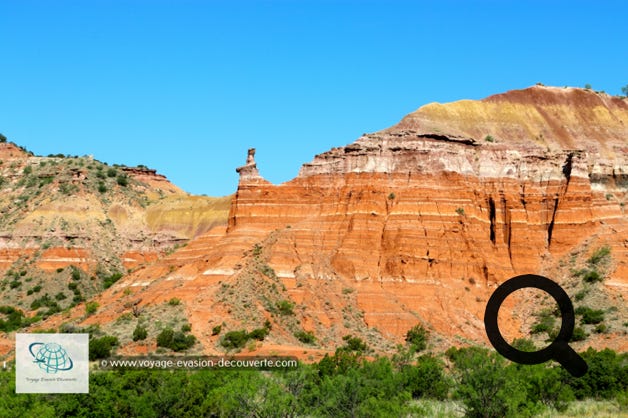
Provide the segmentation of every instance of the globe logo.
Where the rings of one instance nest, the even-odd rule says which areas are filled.
[[[70,371],[73,367],[73,363],[66,350],[61,345],[54,343],[46,343],[36,342],[29,345],[29,350],[34,359],[34,363],[38,364],[39,368],[43,370],[47,373],[53,374],[62,371]]]

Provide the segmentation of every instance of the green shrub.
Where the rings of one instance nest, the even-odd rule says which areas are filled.
[[[87,315],[91,315],[97,312],[99,305],[97,302],[90,302],[86,303],[86,313]]]
[[[530,332],[534,334],[546,332],[549,336],[553,332],[556,322],[555,316],[555,312],[548,309],[543,309],[537,316],[538,322],[533,325]]]
[[[116,181],[118,185],[124,187],[128,186],[129,182],[128,176],[126,175],[121,174],[117,176]]]
[[[107,171],[107,177],[108,177],[112,178],[117,176],[117,170],[114,168],[109,168]]]
[[[41,188],[52,183],[54,179],[55,178],[51,176],[47,176],[45,177],[41,177],[40,179],[39,186],[37,187]]]
[[[99,192],[102,193],[106,193],[108,190],[104,182],[99,182],[98,189]]]
[[[582,341],[586,339],[588,335],[587,335],[585,331],[582,327],[576,326],[574,329],[572,336],[570,340],[572,342]]]
[[[31,309],[36,310],[42,307],[47,307],[56,310],[60,310],[60,308],[56,301],[55,301],[47,294],[43,294],[45,295],[35,300],[30,305]]]
[[[420,324],[413,327],[407,331],[405,339],[406,343],[415,351],[420,351],[424,350],[427,346],[427,340],[429,336],[429,332]]]
[[[104,336],[100,338],[94,338],[90,339],[89,344],[89,360],[92,361],[109,357],[114,346],[120,345],[119,344],[118,338],[113,336]]]
[[[281,315],[294,315],[294,303],[291,302],[287,300],[282,300],[278,302],[277,302],[276,306],[278,311]]]
[[[180,299],[176,298],[171,298],[168,303],[171,306],[177,306],[181,304],[181,303]]]
[[[42,287],[41,285],[37,285],[32,288],[32,289],[34,293],[39,293],[41,291]]]
[[[215,336],[220,334],[222,329],[222,325],[217,325],[212,328],[212,336]]]
[[[181,328],[181,331],[185,333],[186,332],[190,332],[192,328],[190,324],[188,323],[184,324],[183,324]]]
[[[174,336],[174,330],[170,328],[166,328],[159,333],[156,340],[158,348],[159,347],[164,347],[169,348],[172,343]]]
[[[512,346],[515,348],[521,351],[527,352],[531,352],[538,351],[538,349],[535,345],[533,341],[528,339],[522,338],[518,338],[514,340],[513,339]]]
[[[59,191],[63,194],[69,196],[73,195],[79,191],[79,187],[77,185],[73,184],[65,183],[63,183],[59,185]]]
[[[248,332],[247,339],[254,339],[259,341],[263,341],[269,333],[269,329],[265,328],[261,328],[255,329],[249,333]]]
[[[401,372],[403,385],[411,394],[413,398],[431,398],[441,400],[446,399],[452,382],[445,374],[444,364],[438,359],[429,355],[423,355],[418,358],[416,365],[409,365],[402,367]]]
[[[147,329],[144,327],[138,324],[134,330],[133,333],[133,341],[139,341],[144,340],[147,338],[148,334]]]
[[[121,278],[123,277],[123,274],[119,272],[116,272],[108,276],[103,279],[103,285],[104,289],[108,289],[110,287],[115,283]]]
[[[581,306],[576,309],[575,313],[582,316],[582,324],[598,324],[604,320],[604,310],[595,310],[588,307]]]
[[[166,328],[158,335],[157,340],[157,347],[165,347],[177,352],[179,351],[183,351],[193,346],[196,342],[196,338],[192,335],[187,335],[182,332],[176,332],[170,328]]]
[[[339,349],[345,351],[362,353],[368,351],[368,346],[361,338],[350,335],[347,335],[342,338],[345,342],[345,345]]]
[[[55,295],[55,299],[58,301],[59,301],[63,300],[67,298],[65,294],[61,292],[60,292]]]
[[[531,333],[536,334],[545,332],[549,332],[554,328],[555,324],[555,319],[550,317],[551,318],[545,318],[540,322],[538,322],[532,326]]]
[[[0,319],[0,330],[7,333],[21,328],[26,325],[28,321],[26,319],[24,313],[20,310],[10,306],[0,306],[0,314],[4,314],[4,318]]]
[[[236,349],[244,347],[248,339],[248,333],[244,330],[237,331],[231,331],[226,333],[222,338],[220,343],[224,348],[231,349]]]
[[[604,246],[593,252],[593,253],[587,261],[587,263],[593,266],[597,265],[602,262],[606,261],[610,258],[610,254],[611,250],[609,246]]]
[[[308,331],[308,332],[301,330],[294,334],[297,339],[301,342],[305,344],[313,344],[317,341],[313,333]]]
[[[74,266],[70,266],[70,267],[72,271],[71,276],[72,280],[76,281],[80,281],[82,277],[81,270]]]
[[[594,330],[595,333],[606,333],[608,329],[608,327],[604,324],[601,323],[597,325]]]
[[[597,270],[593,269],[589,270],[586,270],[583,276],[583,280],[588,283],[593,283],[598,282],[603,280],[603,278]]]
[[[569,383],[578,399],[592,398],[599,399],[610,399],[622,393],[628,393],[628,353],[617,353],[610,349],[606,349],[599,351],[590,348],[581,354],[582,358],[586,361],[589,369],[585,375],[579,378],[570,380]]]

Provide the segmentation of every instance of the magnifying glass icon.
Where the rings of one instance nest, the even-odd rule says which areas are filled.
[[[581,377],[588,371],[588,364],[568,345],[573,333],[575,321],[575,315],[572,302],[560,285],[545,277],[532,274],[526,274],[511,278],[498,287],[490,298],[487,304],[484,319],[486,333],[492,345],[501,355],[514,362],[522,364],[539,364],[552,359],[558,361],[573,377]],[[513,347],[504,339],[499,330],[498,323],[498,311],[506,297],[517,290],[528,287],[541,289],[550,294],[558,304],[561,313],[562,321],[561,328],[555,340],[547,347],[535,352],[524,352]]]

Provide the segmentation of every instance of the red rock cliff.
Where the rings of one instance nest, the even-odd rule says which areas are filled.
[[[240,173],[238,192],[232,202],[227,232],[216,231],[192,241],[189,246],[123,280],[103,295],[105,309],[90,318],[90,322],[109,321],[136,307],[148,310],[175,297],[184,301],[186,315],[207,353],[222,351],[212,327],[222,324],[225,330],[259,327],[266,319],[273,323],[272,333],[252,350],[263,352],[302,352],[305,346],[294,337],[299,328],[315,333],[319,350],[333,350],[346,334],[360,335],[372,346],[385,352],[401,341],[407,330],[420,322],[432,330],[434,349],[467,342],[487,343],[482,320],[487,298],[500,283],[512,276],[525,273],[545,274],[564,285],[571,296],[582,287],[582,280],[574,274],[595,249],[609,245],[611,258],[602,271],[604,282],[587,287],[586,302],[616,309],[610,333],[592,336],[582,344],[628,350],[627,338],[620,328],[628,318],[625,301],[628,296],[628,226],[624,205],[628,188],[628,101],[587,90],[534,87],[474,101],[426,105],[403,119],[398,125],[377,133],[365,135],[348,146],[329,150],[303,166],[297,178],[276,186],[259,177],[252,149]],[[529,330],[530,320],[525,313],[506,315],[506,330],[515,336]],[[295,303],[293,316],[278,315],[275,304],[283,298]]]
[[[444,105],[430,104],[405,117],[398,125],[377,133],[364,136],[352,144],[323,153],[302,168],[298,177],[282,185],[261,184],[243,176],[231,212],[228,234],[247,233],[261,237],[273,230],[281,230],[269,263],[286,278],[310,280],[343,280],[358,288],[358,302],[368,326],[399,336],[419,319],[430,323],[443,334],[483,339],[482,313],[486,299],[497,285],[512,276],[525,273],[560,274],[551,267],[571,253],[590,250],[597,245],[610,244],[615,264],[606,285],[612,291],[627,296],[628,226],[624,206],[628,184],[628,101],[587,90],[535,87],[490,97],[481,101],[462,101]]]

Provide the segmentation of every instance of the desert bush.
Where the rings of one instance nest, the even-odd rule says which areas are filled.
[[[110,287],[115,283],[121,278],[123,277],[123,274],[119,272],[115,272],[110,275],[103,278],[103,287],[104,289],[108,289]]]
[[[117,337],[111,336],[105,336],[98,338],[91,338],[89,342],[89,360],[92,361],[99,359],[110,357],[113,347],[119,345],[119,341]]]
[[[368,346],[361,338],[350,335],[343,336],[343,341],[345,341],[345,345],[339,348],[339,350],[351,352],[355,352],[362,353],[368,351]]]
[[[146,328],[138,324],[134,330],[133,333],[133,341],[139,341],[144,340],[148,337],[148,332]]]
[[[291,302],[287,300],[282,300],[276,303],[276,307],[280,315],[294,315],[294,303]]]
[[[97,312],[99,305],[97,302],[89,302],[85,304],[86,309],[86,313],[87,315],[91,315]]]
[[[311,332],[307,332],[303,330],[299,330],[301,331],[298,331],[294,334],[297,339],[301,342],[305,344],[314,344],[316,340],[315,335]]]
[[[598,324],[604,320],[604,310],[595,310],[585,306],[581,306],[575,309],[576,315],[581,315],[582,319],[581,320],[583,324]]]
[[[116,177],[116,181],[118,185],[124,187],[128,186],[129,182],[128,176],[126,175],[121,174]]]
[[[424,350],[427,346],[427,341],[429,336],[429,332],[420,324],[414,325],[414,327],[407,331],[405,339],[406,343],[415,351],[420,351]]]
[[[192,335],[187,335],[183,332],[179,331],[175,332],[172,328],[166,328],[158,335],[157,340],[157,347],[165,347],[177,352],[186,350],[191,347],[196,343],[196,338]]]
[[[0,330],[7,333],[19,329],[28,324],[28,321],[25,317],[24,313],[20,310],[16,308],[9,306],[0,306],[0,313],[5,317],[0,320]]]
[[[231,349],[236,349],[244,347],[244,346],[248,340],[248,333],[244,330],[240,330],[238,331],[231,331],[226,333],[222,338],[220,343],[224,348]]]
[[[610,258],[610,254],[611,250],[609,246],[604,246],[594,251],[587,261],[587,263],[593,266],[600,264],[602,262],[606,261]]]

